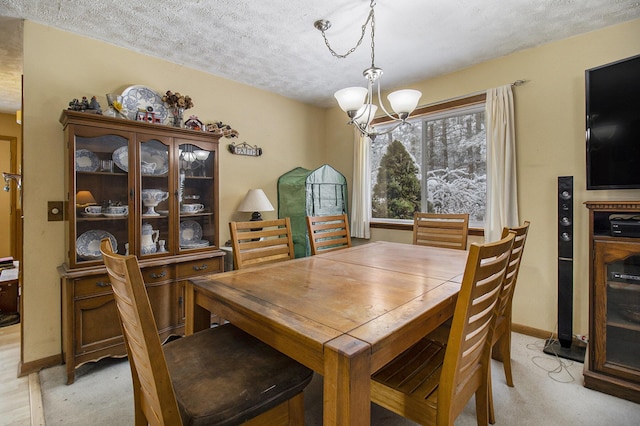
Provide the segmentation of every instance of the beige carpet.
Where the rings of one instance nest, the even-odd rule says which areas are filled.
[[[584,388],[582,376],[582,364],[552,357],[542,352],[542,340],[514,333],[512,348],[515,388],[507,388],[501,364],[493,361],[493,378],[497,425],[563,425],[574,424],[599,426],[640,425],[640,405]],[[61,366],[43,370],[40,374],[46,425],[133,425],[133,409],[130,370],[127,361],[107,359],[78,368],[74,385],[65,385],[65,367]],[[307,426],[322,425],[322,377],[317,375],[305,391],[305,418]],[[372,425],[402,426],[415,424],[372,404]],[[474,400],[471,400],[455,424],[459,426],[476,425]]]

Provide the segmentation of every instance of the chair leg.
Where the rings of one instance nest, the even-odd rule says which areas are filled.
[[[502,359],[506,382],[509,387],[514,387],[513,379],[512,375],[511,358],[511,336],[510,323],[509,326],[499,341],[500,351],[502,355]]]
[[[492,382],[491,373],[491,366],[489,363],[489,371],[487,381],[487,387],[488,421],[491,425],[496,423],[495,418],[495,414],[493,400]]]
[[[488,396],[489,382],[487,382],[487,386],[482,386],[477,390],[475,396],[476,404],[476,408],[477,426],[487,426],[489,421],[489,398]]]
[[[304,395],[302,391],[300,393],[266,412],[243,423],[242,426],[263,426],[267,425],[272,426],[300,426],[304,425]]]

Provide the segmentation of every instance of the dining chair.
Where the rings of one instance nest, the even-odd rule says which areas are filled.
[[[441,214],[417,212],[414,214],[413,237],[413,244],[466,250],[467,246],[469,214]]]
[[[290,219],[286,217],[281,219],[257,221],[229,222],[235,270],[247,267],[287,260],[295,258]]]
[[[340,215],[322,216],[307,216],[306,218],[311,254],[314,255],[338,249],[351,247],[351,239],[348,221],[348,215],[345,213]]]
[[[125,256],[114,253],[109,239],[102,239],[100,247],[110,280],[121,324],[132,375],[134,395],[135,425],[206,425],[303,424],[304,418],[303,390],[312,378],[312,371],[230,324],[208,329],[161,345],[151,307],[137,259],[134,255]]]
[[[511,364],[512,305],[513,296],[526,240],[530,224],[528,220],[522,226],[509,228],[505,227],[502,232],[502,238],[512,232],[515,234],[514,242],[509,262],[502,289],[499,297],[498,312],[496,320],[496,324],[492,340],[492,358],[502,362],[504,370],[506,382],[509,387],[514,387],[513,382]],[[489,409],[490,423],[495,423],[495,417],[491,384],[491,377],[489,374]]]
[[[375,403],[420,424],[452,425],[471,397],[475,394],[477,425],[488,425],[488,380],[492,335],[497,313],[498,299],[510,256],[514,236],[511,232],[507,237],[496,242],[479,245],[475,243],[471,245],[450,328],[443,326],[419,341],[372,375],[371,383],[371,399]]]

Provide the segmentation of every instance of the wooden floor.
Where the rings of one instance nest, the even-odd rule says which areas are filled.
[[[34,373],[27,377],[17,377],[18,367],[20,359],[20,323],[14,325],[0,328],[0,425],[25,426],[33,425],[44,426],[44,419],[38,373]]]

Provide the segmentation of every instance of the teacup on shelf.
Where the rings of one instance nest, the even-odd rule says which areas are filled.
[[[100,214],[102,211],[102,206],[98,205],[91,205],[93,206],[89,206],[85,207],[84,212],[90,214]]]
[[[112,215],[126,215],[128,212],[128,206],[110,206],[106,208],[106,213]]]
[[[181,212],[186,213],[195,213],[200,212],[204,210],[204,205],[199,203],[192,203],[188,204],[183,204],[181,207]]]

